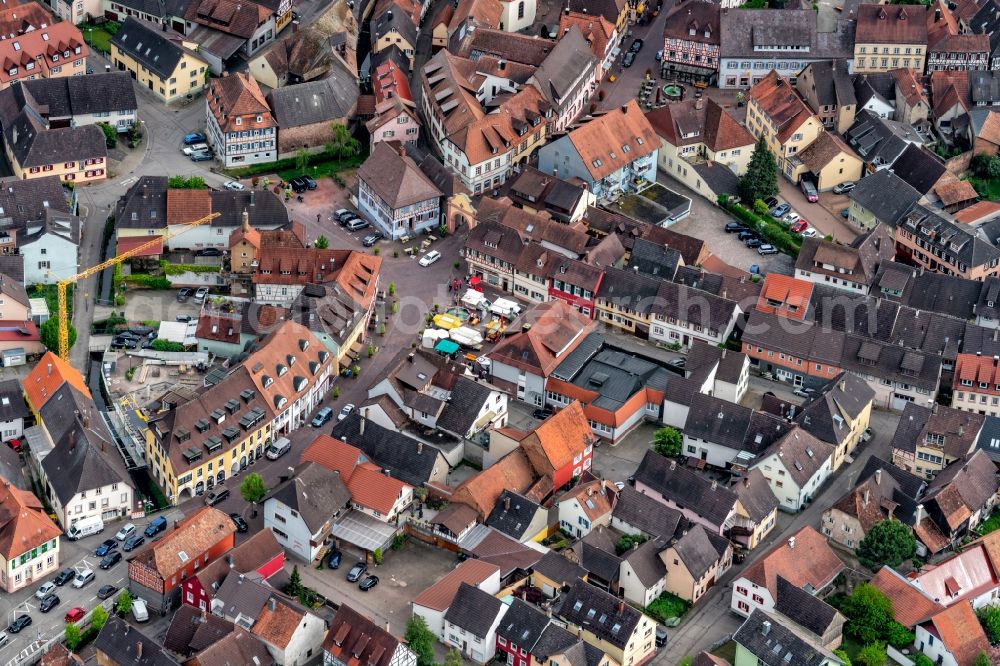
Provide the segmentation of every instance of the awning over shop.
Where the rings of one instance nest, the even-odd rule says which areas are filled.
[[[455,354],[459,349],[459,344],[451,340],[440,340],[435,347],[436,351],[446,354]]]

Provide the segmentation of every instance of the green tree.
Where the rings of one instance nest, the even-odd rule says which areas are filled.
[[[655,433],[653,448],[657,453],[666,457],[676,457],[680,455],[682,450],[683,436],[679,430],[673,427],[668,427],[659,428]]]
[[[463,659],[461,653],[456,649],[452,649],[446,654],[443,666],[463,666]]]
[[[82,633],[79,627],[74,623],[70,623],[65,626],[64,636],[67,649],[71,652],[76,650],[82,639]]]
[[[753,202],[753,208],[754,212],[761,216],[765,216],[769,214],[769,209],[766,203],[762,199],[758,199]]]
[[[410,648],[417,656],[417,666],[435,666],[435,659],[434,650],[435,636],[431,631],[422,617],[414,615],[407,622],[404,637]]]
[[[287,593],[293,596],[299,596],[304,588],[301,582],[301,577],[297,565],[293,565],[293,570],[289,577],[289,581],[286,589]]]
[[[647,539],[646,535],[638,534],[625,534],[619,538],[616,544],[616,552],[620,555],[630,550],[635,546],[644,543]]]
[[[240,485],[240,494],[245,501],[254,504],[260,502],[267,494],[268,490],[263,479],[260,474],[254,472],[247,475],[242,481]]]
[[[924,654],[920,653],[916,655],[914,662],[914,666],[935,666],[934,662]]]
[[[887,642],[893,647],[897,649],[904,649],[911,645],[915,642],[915,634],[898,622],[893,621],[889,628],[886,637]]]
[[[1000,643],[1000,607],[987,605],[977,611],[977,616],[990,643],[995,644]]]
[[[296,167],[300,174],[305,173],[309,163],[309,151],[303,147],[296,151],[295,158]]]
[[[58,353],[58,318],[52,317],[44,322],[41,326],[39,332],[40,336],[40,340],[45,347],[50,350]],[[73,347],[77,339],[77,331],[75,327],[72,323],[68,323],[68,340],[70,349]]]
[[[876,572],[883,564],[894,568],[915,556],[916,552],[916,540],[910,527],[898,521],[891,519],[887,519],[879,522],[869,529],[859,544],[856,553],[861,564]]]
[[[117,143],[118,135],[116,129],[107,123],[97,123],[105,135],[106,145],[107,148],[114,148]]]
[[[762,136],[757,142],[746,172],[739,180],[739,191],[742,201],[750,203],[759,199],[763,200],[778,193],[777,176],[777,165],[774,157]]]
[[[856,657],[856,663],[860,666],[884,666],[887,657],[885,645],[880,643],[872,643],[866,645],[861,649]]]
[[[329,241],[325,235],[320,235],[314,243],[314,247],[318,249],[327,249],[329,246]]]
[[[133,599],[131,594],[128,589],[124,589],[117,597],[115,607],[117,612],[122,615],[125,615],[132,611]]]
[[[176,175],[168,178],[168,187],[171,189],[206,189],[206,184],[203,178],[199,176],[193,176],[187,177],[180,175]]]
[[[684,656],[681,660],[678,665],[679,666],[692,666],[693,662],[693,658],[689,656]]]
[[[155,351],[172,352],[181,352],[185,349],[182,343],[180,343],[162,339],[155,339],[149,347]]]
[[[343,157],[351,157],[360,154],[361,150],[361,145],[359,141],[353,137],[347,127],[334,121],[332,124],[333,135],[331,141],[326,147],[329,153],[337,155],[338,161],[338,169],[342,167]]]
[[[843,663],[843,666],[852,666],[852,662],[844,649],[838,649],[834,651],[834,655],[838,657]]]
[[[375,565],[380,565],[383,560],[383,553],[381,548],[376,548],[373,554],[373,558]]]
[[[108,618],[108,613],[103,606],[96,606],[92,612],[91,617],[91,626],[95,628],[98,632],[102,629]]]
[[[842,611],[848,619],[846,627],[847,633],[866,645],[882,640],[887,635],[894,620],[894,614],[890,600],[877,588],[868,583],[858,586],[844,604]]]
[[[991,662],[988,656],[985,651],[981,651],[977,656],[973,662],[973,666],[991,666]]]

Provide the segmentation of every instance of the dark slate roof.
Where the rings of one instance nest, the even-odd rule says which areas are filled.
[[[928,193],[946,171],[944,164],[940,159],[928,150],[914,144],[909,144],[893,164],[892,169],[895,174],[923,195]]]
[[[664,318],[673,318],[685,323],[701,326],[711,331],[723,331],[732,319],[737,306],[736,302],[703,290],[693,289],[685,284],[664,281],[660,285],[651,311]]]
[[[830,444],[839,445],[850,433],[850,427],[841,414],[846,412],[852,419],[858,417],[864,409],[874,399],[875,393],[866,382],[856,375],[846,372],[842,372],[822,388],[819,394],[804,406],[796,419],[800,427],[819,439]]]
[[[286,229],[289,221],[287,209],[279,197],[268,191],[251,192],[247,191],[212,190],[210,194],[212,212],[220,214],[210,222],[212,227],[226,227],[234,229],[241,227],[244,210],[248,213],[249,222],[252,227],[274,228],[278,226]]]
[[[659,555],[666,547],[666,542],[661,540],[649,540],[644,543],[635,547],[623,555],[623,560],[628,562],[634,571],[640,583],[647,588],[654,588],[666,575],[666,568]]]
[[[354,80],[340,66],[333,66],[331,70],[331,76],[323,79],[274,89],[266,96],[275,119],[281,128],[299,127],[349,117],[356,107],[359,90]]]
[[[298,512],[312,534],[317,533],[330,518],[347,505],[351,499],[351,494],[338,473],[314,462],[307,462],[296,469],[293,477],[281,483],[270,492],[267,498],[276,500]]]
[[[138,666],[167,666],[180,664],[158,642],[148,637],[138,629],[133,627],[126,621],[111,614],[95,640],[95,649],[107,657],[109,662],[115,664],[126,664]]]
[[[234,618],[240,615],[256,620],[272,594],[272,588],[267,585],[245,577],[245,575],[233,570],[226,577],[215,594],[215,599],[221,602],[224,616]]]
[[[7,146],[14,158],[23,168],[44,166],[64,162],[107,157],[106,139],[100,128],[95,125],[49,129],[26,95],[22,86],[16,83],[0,93],[0,121]]]
[[[119,112],[133,111],[137,109],[137,103],[131,76],[126,72],[113,71],[108,73],[101,72],[81,77],[67,77],[47,78],[24,81],[20,83],[37,103],[48,106],[48,118],[56,118],[66,116],[118,111]]]
[[[463,376],[459,376],[456,383],[451,392],[451,398],[443,407],[437,421],[437,427],[463,438],[473,426],[480,411],[489,399],[492,389],[488,386]]]
[[[444,620],[461,628],[479,638],[483,639],[487,637],[503,605],[499,599],[475,586],[462,582],[445,615]]]
[[[11,379],[0,382],[0,422],[6,422],[14,420],[18,418],[25,418],[29,416],[29,411],[25,402],[23,390],[19,381],[15,379]]]
[[[114,437],[108,430],[94,402],[79,392],[68,383],[64,383],[45,403],[40,412],[54,444],[54,450],[41,462],[48,480],[64,506],[79,492],[118,483],[134,486],[116,446]],[[84,414],[90,414],[85,428],[83,418]]]
[[[986,416],[982,429],[976,442],[976,448],[983,451],[996,463],[1000,463],[1000,418],[992,416]]]
[[[839,614],[837,610],[821,599],[798,587],[779,575],[777,579],[777,598],[775,604],[775,611],[779,612],[814,634],[818,637],[822,637],[829,628],[838,621],[843,622],[842,616],[838,618]]]
[[[152,26],[134,18],[128,17],[111,40],[112,45],[129,55],[139,63],[162,78],[169,78],[174,71],[184,52],[183,48],[171,40],[168,35],[175,34],[158,31]]]
[[[207,648],[235,631],[235,624],[209,612],[202,618],[202,611],[194,606],[184,604],[175,611],[163,640],[164,647],[184,657],[188,657]]]
[[[919,192],[889,170],[885,169],[861,179],[849,195],[851,199],[870,212],[880,221],[892,225],[902,218],[905,214],[921,196]]]
[[[730,488],[738,495],[741,506],[753,521],[759,522],[767,518],[778,506],[780,502],[771,489],[769,484],[761,471],[755,468],[736,481]]]
[[[855,122],[844,134],[845,140],[862,158],[880,170],[893,165],[912,142],[922,142],[923,140],[911,126],[882,118],[867,110],[863,110],[856,115]],[[895,82],[890,79],[894,91]],[[888,99],[894,99],[894,94]]]
[[[826,663],[832,654],[818,645],[806,640],[784,623],[773,616],[755,608],[733,637],[734,641],[745,648],[756,657],[760,666],[819,666]]]
[[[116,224],[121,227],[132,228],[138,227],[161,228],[165,226],[167,207],[167,190],[168,178],[164,176],[141,176],[119,199],[116,205]]]
[[[558,611],[558,616],[577,627],[586,624],[595,636],[620,649],[625,647],[642,617],[641,612],[627,604],[620,603],[619,598],[584,581],[578,581],[564,596]]]
[[[902,493],[913,499],[920,497],[926,484],[925,480],[891,463],[873,455],[868,458],[854,485],[859,485],[872,476],[879,470],[892,477]]]
[[[691,575],[698,581],[709,569],[719,561],[720,557],[709,538],[707,530],[702,525],[696,524],[672,546]]]
[[[676,250],[640,238],[635,240],[627,268],[656,277],[672,280],[677,268],[682,262],[681,254]]]
[[[686,435],[738,451],[742,448],[751,424],[753,409],[712,396],[706,396],[691,405],[684,429]]]
[[[420,442],[394,430],[388,430],[368,419],[362,435],[360,426],[362,417],[356,412],[336,424],[331,433],[334,437],[359,448],[370,458],[392,476],[416,487],[420,487],[429,480],[440,452],[432,447],[423,446]]]
[[[970,268],[989,264],[1000,259],[1000,249],[985,240],[966,226],[944,217],[936,211],[918,204],[901,220],[897,223],[897,227],[901,227],[915,236],[916,242],[935,254],[942,253],[951,257],[954,262],[963,264]]]
[[[574,550],[578,555],[581,566],[590,574],[608,582],[618,581],[621,559],[613,553],[591,543],[592,537],[598,532],[592,532],[574,546]]]
[[[727,488],[687,468],[652,451],[647,451],[635,474],[636,481],[641,482],[660,493],[667,499],[673,501],[705,518],[713,525],[721,525],[732,510],[738,499],[736,494]]]
[[[642,315],[648,314],[651,310],[663,280],[645,274],[632,271],[608,267],[605,271],[605,275],[597,294],[597,298],[614,303],[620,308],[633,310]]]
[[[534,571],[556,582],[560,582],[568,585],[577,579],[586,576],[587,571],[556,551],[549,550],[533,567]]]
[[[24,257],[20,255],[0,254],[0,273],[9,277],[19,282],[23,283],[24,277]],[[18,182],[35,182],[32,180]]]
[[[632,486],[626,485],[620,493],[612,513],[612,519],[619,520],[650,536],[665,539],[669,539],[673,537],[682,521],[682,514],[678,511],[665,506],[660,502],[646,495],[635,490]]]
[[[530,652],[538,641],[551,620],[546,614],[519,598],[514,598],[497,629],[497,635],[509,642]]]
[[[517,540],[521,540],[537,512],[542,509],[541,505],[521,495],[505,489],[485,522],[487,526],[492,527]],[[509,508],[506,507],[509,500]]]
[[[564,653],[575,645],[582,644],[581,640],[576,636],[565,629],[554,623],[550,623],[545,629],[532,651],[532,655],[536,657],[540,662],[544,663],[548,657],[559,655]]]

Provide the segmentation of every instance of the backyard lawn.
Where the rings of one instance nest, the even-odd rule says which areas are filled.
[[[985,179],[972,175],[968,175],[965,179],[971,183],[981,197],[986,200],[995,201],[1000,200],[1000,179]]]
[[[111,44],[112,34],[102,27],[90,26],[86,26],[81,29],[88,44],[105,54],[109,54],[111,50]]]

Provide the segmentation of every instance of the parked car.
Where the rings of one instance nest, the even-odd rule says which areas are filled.
[[[790,230],[795,233],[800,233],[805,230],[808,226],[808,221],[803,219],[799,219],[798,221],[791,225]]]
[[[749,268],[749,273],[752,275],[762,275],[762,272],[758,264],[752,264]]]
[[[344,227],[349,231],[357,231],[366,228],[370,226],[368,222],[360,218],[356,218],[349,221]]]
[[[193,290],[185,287],[180,289],[177,294],[177,301],[182,303],[188,300],[192,294]]]
[[[348,571],[347,578],[348,582],[357,582],[368,569],[367,564],[363,562],[358,562]]]
[[[845,208],[840,211],[840,213],[841,217],[845,219],[849,218],[850,212],[850,208]]]
[[[757,248],[758,253],[762,256],[767,255],[777,254],[779,252],[777,248],[770,244],[764,244]]]
[[[209,294],[210,290],[209,287],[202,286],[198,288],[195,293],[194,296],[195,301],[200,302],[204,301],[205,297]]]
[[[158,516],[150,523],[144,531],[144,535],[148,537],[152,537],[165,530],[168,524],[166,518],[162,516]]]
[[[134,535],[125,542],[123,546],[123,552],[130,552],[136,549],[145,543],[145,539],[144,535]]]
[[[265,457],[271,460],[276,460],[291,450],[291,443],[289,439],[282,437],[271,444],[265,449]]]
[[[327,406],[318,411],[311,421],[311,427],[321,427],[331,419],[333,415],[333,410],[331,407]]]
[[[334,214],[334,218],[341,224],[345,223],[348,220],[358,216],[355,213],[347,209],[342,208],[337,210]]]
[[[313,190],[317,189],[318,185],[316,181],[312,177],[308,175],[304,175],[300,177],[305,184],[308,190]]]
[[[804,178],[800,180],[800,188],[805,195],[808,201],[814,203],[818,201],[818,193],[815,184]]]
[[[342,559],[342,551],[335,549],[330,551],[327,560],[327,567],[332,570],[339,569]]]
[[[745,243],[746,247],[753,249],[760,247],[763,243],[760,238],[754,237],[746,240]]]
[[[425,267],[429,266],[437,261],[441,258],[441,254],[436,250],[432,250],[423,256],[418,262],[420,266]]]
[[[109,598],[117,592],[118,588],[114,585],[109,584],[103,586],[98,590],[97,595],[98,599],[104,600]]]
[[[76,574],[76,571],[72,568],[64,568],[53,581],[55,585],[61,587],[72,581]]]
[[[338,422],[342,421],[348,417],[355,409],[355,405],[350,403],[343,406],[337,417]]]
[[[81,607],[74,607],[67,612],[64,617],[64,621],[68,623],[76,622],[82,619],[86,614],[86,610]]]
[[[244,185],[237,181],[228,181],[223,185],[224,189],[232,191],[243,191],[246,189]]]
[[[10,633],[16,634],[32,624],[32,618],[28,614],[23,614],[18,616],[15,620],[8,625],[7,630]]]
[[[145,622],[149,620],[148,608],[144,600],[140,598],[134,598],[132,606],[132,613],[136,622]]]
[[[115,535],[115,539],[119,541],[124,541],[133,535],[136,531],[136,526],[132,523],[127,523],[119,529]]]
[[[669,361],[669,365],[679,368],[684,368],[686,365],[686,358],[676,358]]]
[[[186,134],[183,140],[185,145],[191,145],[205,142],[207,138],[203,133],[197,132]]]
[[[223,253],[222,249],[209,247],[200,249],[195,252],[195,256],[210,257],[221,257]]]
[[[175,318],[176,321],[182,323],[190,323],[194,318],[190,315],[177,315]]]
[[[375,245],[378,241],[385,237],[380,231],[374,231],[373,233],[365,237],[362,242],[363,246],[367,247],[371,247]]]
[[[22,438],[13,438],[6,441],[6,445],[16,452],[20,452],[22,447],[24,443]]]
[[[770,209],[770,213],[773,218],[779,219],[785,216],[792,209],[788,203],[782,203]]]
[[[730,222],[725,225],[725,233],[741,233],[749,230],[749,228],[742,224],[734,222]]]
[[[304,192],[308,189],[308,185],[302,176],[291,179],[289,182],[290,187],[297,193],[300,194]]]
[[[190,157],[197,153],[210,152],[210,149],[208,145],[204,143],[197,143],[186,147],[181,150],[183,154]]]
[[[642,49],[643,45],[643,40],[636,38],[633,42],[630,48],[630,51],[637,53]]]
[[[379,580],[378,576],[370,575],[363,580],[359,584],[359,589],[366,592],[370,590],[378,584]]]
[[[120,562],[123,556],[121,552],[117,551],[113,551],[103,558],[102,559],[99,564],[99,568],[103,570],[107,570]]]
[[[191,155],[191,160],[195,162],[212,161],[213,157],[212,153],[208,152],[199,152]]]
[[[118,541],[115,539],[106,539],[95,551],[95,556],[100,557],[104,557],[112,551],[118,549]]]
[[[93,581],[95,579],[95,575],[94,571],[88,568],[85,568],[77,574],[73,581],[72,586],[75,588],[81,588]]]
[[[801,218],[796,212],[792,211],[783,218],[782,221],[787,224],[792,225],[799,221]]]
[[[842,194],[847,193],[851,191],[855,188],[857,183],[853,181],[848,181],[837,185],[833,188],[833,192],[837,194]]]
[[[244,533],[248,532],[249,527],[247,522],[240,514],[236,513],[229,513],[230,517],[237,529],[238,533]]]
[[[808,227],[807,229],[803,230],[802,235],[805,238],[809,238],[817,236],[819,232],[813,227]]]
[[[663,647],[667,644],[668,640],[668,636],[666,628],[661,625],[657,624],[655,632],[655,643],[656,647]]]
[[[206,499],[205,501],[208,506],[213,506],[223,501],[229,497],[230,493],[228,488],[216,486],[216,488],[211,491],[206,495]]]
[[[779,201],[775,196],[770,196],[763,200],[768,209],[771,209],[779,205]]]
[[[625,55],[622,62],[622,67],[627,68],[631,67],[634,62],[635,58],[635,52],[629,50]]]
[[[757,234],[753,231],[748,229],[739,233],[737,238],[741,241],[745,241],[750,238],[755,238]]]
[[[39,608],[42,613],[47,613],[59,604],[61,600],[56,594],[50,594],[40,601]]]
[[[34,596],[39,600],[43,599],[55,591],[57,586],[51,582],[45,582],[39,587]]]

